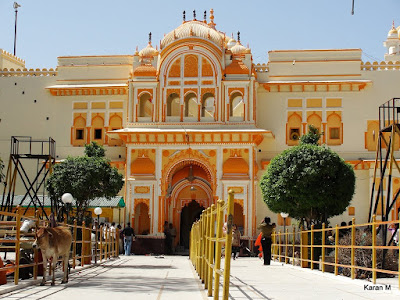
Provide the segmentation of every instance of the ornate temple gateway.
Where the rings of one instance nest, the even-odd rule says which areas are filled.
[[[185,20],[175,29],[165,35],[158,46],[153,46],[150,33],[147,47],[130,55],[92,56],[60,56],[57,69],[25,69],[25,62],[5,51],[0,51],[0,96],[2,109],[0,113],[0,157],[7,161],[10,136],[15,135],[42,137],[51,136],[57,143],[57,160],[83,153],[83,145],[92,141],[104,145],[113,165],[125,174],[125,187],[121,193],[126,203],[124,221],[132,223],[136,232],[155,237],[162,235],[164,222],[172,223],[178,232],[176,242],[187,247],[190,226],[204,208],[216,203],[217,199],[226,199],[229,188],[235,191],[235,223],[242,228],[245,237],[253,237],[256,233],[256,225],[267,214],[279,225],[284,225],[280,215],[272,214],[264,204],[258,186],[258,181],[272,158],[288,147],[298,143],[298,137],[306,132],[308,125],[312,124],[325,133],[322,141],[355,167],[357,178],[357,190],[353,201],[344,214],[333,219],[333,223],[350,220],[354,216],[361,223],[368,218],[370,191],[378,128],[378,106],[389,99],[400,95],[399,34],[394,24],[385,43],[388,51],[383,62],[363,63],[361,49],[297,50],[270,51],[268,64],[254,65],[250,48],[242,45],[239,33],[236,38],[217,30],[212,9],[209,20]],[[400,183],[398,178],[394,183],[393,194],[399,189]],[[398,218],[399,203],[391,218]],[[108,218],[118,222],[118,212]]]

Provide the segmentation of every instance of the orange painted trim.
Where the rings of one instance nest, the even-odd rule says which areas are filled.
[[[295,63],[310,63],[319,62],[317,63],[324,62],[322,63],[329,62],[360,62],[363,60],[359,59],[355,59],[357,60],[295,60]],[[293,63],[293,60],[289,60],[291,61],[270,61],[268,62],[269,64],[274,63]]]
[[[367,141],[367,136],[368,132],[364,132],[364,136],[365,148],[366,149],[368,150]]]
[[[65,65],[57,66],[57,69],[66,68],[83,67],[87,68],[94,67],[105,67],[126,66],[130,67],[133,65],[131,64],[91,64],[87,65],[85,64],[81,65],[77,64],[72,64],[74,65]]]
[[[182,123],[183,121],[184,107],[184,106],[182,103],[181,105],[180,120]]]
[[[71,129],[70,142],[72,146],[73,144],[73,132],[74,128],[72,125]]]
[[[267,52],[270,53],[276,53],[293,52],[332,52],[351,51],[357,51],[362,52],[362,49],[358,48],[351,48],[347,49],[312,49],[294,50],[271,50]]]
[[[59,79],[55,81],[57,82],[61,82],[78,81],[109,81],[114,80],[119,81],[123,81],[124,84],[128,79],[129,78],[107,78],[105,79],[74,79],[63,80]]]
[[[94,57],[98,58],[105,57],[135,57],[132,55],[91,55],[87,56],[60,56],[56,58],[83,58]]]
[[[283,78],[292,77],[340,77],[357,76],[361,76],[361,74],[333,74],[309,75],[303,74],[305,75],[281,75],[269,76],[270,78],[274,78],[285,77]],[[282,83],[277,83],[280,84],[284,84]],[[312,83],[310,84],[314,84],[316,83]],[[349,83],[351,82],[346,82]],[[356,81],[355,83],[357,83]],[[358,83],[360,83],[359,81]]]
[[[341,124],[341,144],[343,144],[343,135],[344,131],[343,128],[343,121]]]
[[[86,127],[87,133],[87,144],[90,144],[91,134],[91,127]]]
[[[286,143],[288,146],[288,121],[286,124],[286,128],[285,137]]]

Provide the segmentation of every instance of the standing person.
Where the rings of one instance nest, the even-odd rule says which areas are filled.
[[[112,222],[110,228],[110,233],[113,240],[117,239],[116,238],[116,233],[115,222]]]
[[[172,250],[172,238],[171,233],[169,227],[168,221],[166,221],[164,222],[164,226],[165,244],[165,253],[167,254],[171,254]]]
[[[172,223],[169,223],[169,229],[171,236],[171,250],[173,254],[175,251],[175,241],[177,233],[175,228]]]
[[[123,254],[124,252],[124,244],[123,240],[124,240],[122,227],[119,223],[117,226],[119,233],[119,254]]]
[[[265,217],[263,221],[258,227],[261,231],[262,235],[261,244],[263,249],[264,265],[270,265],[271,257],[271,248],[272,242],[271,235],[275,226],[275,224],[270,224],[271,221],[269,217]]]
[[[130,226],[130,222],[128,222],[126,227],[124,228],[123,233],[124,239],[124,243],[125,255],[128,256],[129,256],[131,252],[131,248],[133,237],[135,236],[133,228]]]
[[[235,223],[232,228],[232,255],[234,260],[239,256],[240,246],[240,240],[241,236],[240,231],[237,227]]]

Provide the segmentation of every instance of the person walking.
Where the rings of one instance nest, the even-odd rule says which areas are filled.
[[[126,227],[123,230],[124,241],[124,245],[125,255],[128,256],[130,255],[131,251],[131,249],[132,241],[135,236],[133,228],[131,227],[129,222],[128,222]]]
[[[240,246],[240,240],[241,236],[240,231],[237,227],[235,223],[232,228],[232,256],[234,260],[239,256]]]
[[[261,243],[263,252],[264,264],[265,265],[270,265],[271,257],[271,249],[272,241],[271,236],[274,229],[275,228],[275,224],[270,224],[271,221],[269,217],[265,217],[263,221],[257,228],[261,230],[262,236]]]

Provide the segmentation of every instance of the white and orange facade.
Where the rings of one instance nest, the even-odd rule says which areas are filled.
[[[369,208],[369,199],[378,127],[378,106],[391,98],[400,96],[400,41],[397,29],[392,28],[385,43],[388,53],[382,63],[365,63],[361,61],[362,49],[304,50],[270,51],[268,64],[253,64],[251,49],[216,29],[212,12],[209,21],[196,19],[184,22],[161,40],[159,47],[153,47],[150,38],[148,46],[132,55],[59,57],[57,69],[24,69],[24,61],[4,51],[0,53],[0,87],[1,91],[0,132],[0,156],[7,161],[10,136],[53,137],[57,143],[58,160],[70,155],[82,155],[84,143],[95,141],[105,146],[107,155],[125,176],[125,187],[121,192],[126,202],[126,223],[129,219],[137,232],[157,236],[162,234],[164,221],[174,224],[178,232],[177,242],[202,209],[216,203],[217,199],[226,199],[229,188],[235,190],[235,221],[248,238],[256,235],[256,226],[265,215],[270,215],[274,221],[283,226],[280,216],[270,213],[263,202],[258,185],[260,178],[273,157],[288,147],[298,144],[298,136],[305,133],[309,124],[313,124],[325,133],[322,141],[353,165],[357,176],[356,195],[344,215],[333,218],[331,222],[348,221],[354,216],[360,223],[367,220]],[[400,187],[400,182],[396,178],[394,192]]]

